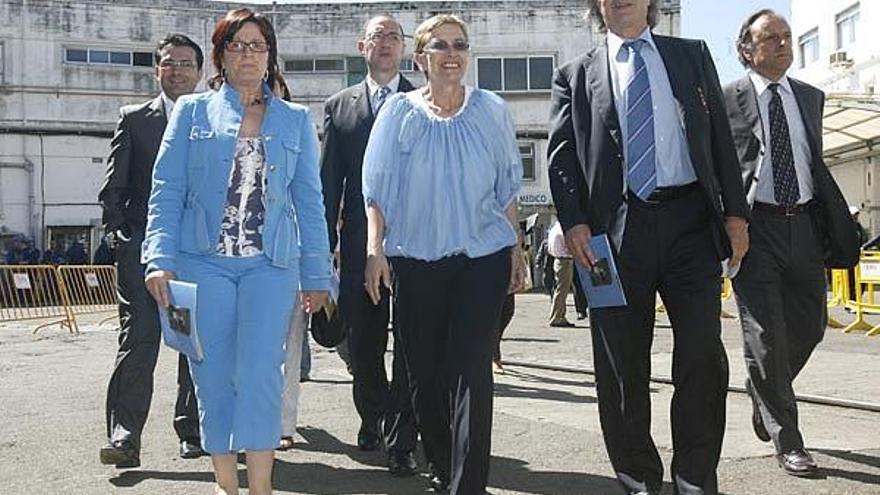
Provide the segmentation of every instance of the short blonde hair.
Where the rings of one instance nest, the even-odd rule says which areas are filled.
[[[438,14],[426,20],[419,25],[414,33],[414,53],[423,53],[425,47],[434,31],[441,26],[448,24],[452,24],[458,26],[464,35],[466,41],[468,41],[468,34],[466,25],[458,16],[451,14]]]

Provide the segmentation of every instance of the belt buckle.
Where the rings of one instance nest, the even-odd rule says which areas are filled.
[[[785,206],[784,209],[784,215],[787,217],[792,217],[796,215],[797,213],[796,208],[797,210],[797,205],[793,205],[791,206]]]

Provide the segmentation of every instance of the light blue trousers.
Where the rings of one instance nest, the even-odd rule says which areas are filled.
[[[202,449],[211,454],[224,454],[247,450],[273,450],[279,443],[281,432],[282,365],[285,357],[284,349],[294,302],[294,296],[299,284],[297,268],[284,269],[273,266],[265,256],[239,258],[231,257],[191,255],[180,253],[178,279],[197,283],[197,325],[204,350],[204,359],[200,362],[189,362],[198,400]]]

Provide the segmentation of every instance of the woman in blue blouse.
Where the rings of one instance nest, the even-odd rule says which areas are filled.
[[[244,8],[230,11],[213,32],[213,61],[218,75],[210,82],[214,91],[177,99],[155,164],[145,240],[142,247],[143,262],[147,264],[146,286],[162,309],[168,306],[167,280],[177,278],[199,284],[196,321],[204,348],[204,360],[190,362],[199,408],[202,447],[212,458],[219,494],[238,494],[236,453],[243,450],[247,455],[249,494],[270,494],[273,453],[281,435],[282,361],[296,291],[300,289],[303,308],[313,313],[321,307],[329,289],[330,261],[317,158],[317,140],[308,110],[272,95],[287,93],[278,69],[276,39],[269,20]]]
[[[380,285],[390,287],[392,267],[395,312],[411,380],[418,422],[427,459],[434,471],[430,483],[435,490],[467,495],[484,493],[488,477],[492,418],[492,359],[495,329],[505,295],[521,285],[525,267],[510,248],[518,243],[517,195],[523,171],[512,121],[504,101],[492,93],[462,85],[470,52],[465,24],[453,15],[438,15],[422,23],[415,32],[414,58],[427,78],[424,88],[393,96],[380,111],[370,137],[363,164],[363,192],[367,207],[368,235],[366,278],[367,290],[374,303],[380,300]]]

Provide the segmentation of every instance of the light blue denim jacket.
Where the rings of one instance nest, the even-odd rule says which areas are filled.
[[[149,271],[160,270],[176,271],[177,252],[212,255],[219,238],[236,141],[244,114],[237,91],[227,83],[220,90],[180,97],[175,104],[154,167],[145,239],[142,245],[142,261]],[[269,95],[261,132],[266,150],[267,176],[264,196],[266,209],[263,233],[263,252],[276,267],[289,268],[298,262],[301,290],[329,290],[330,266],[329,246],[319,174],[317,138],[309,113],[305,107]],[[263,93],[270,94],[266,85]]]

